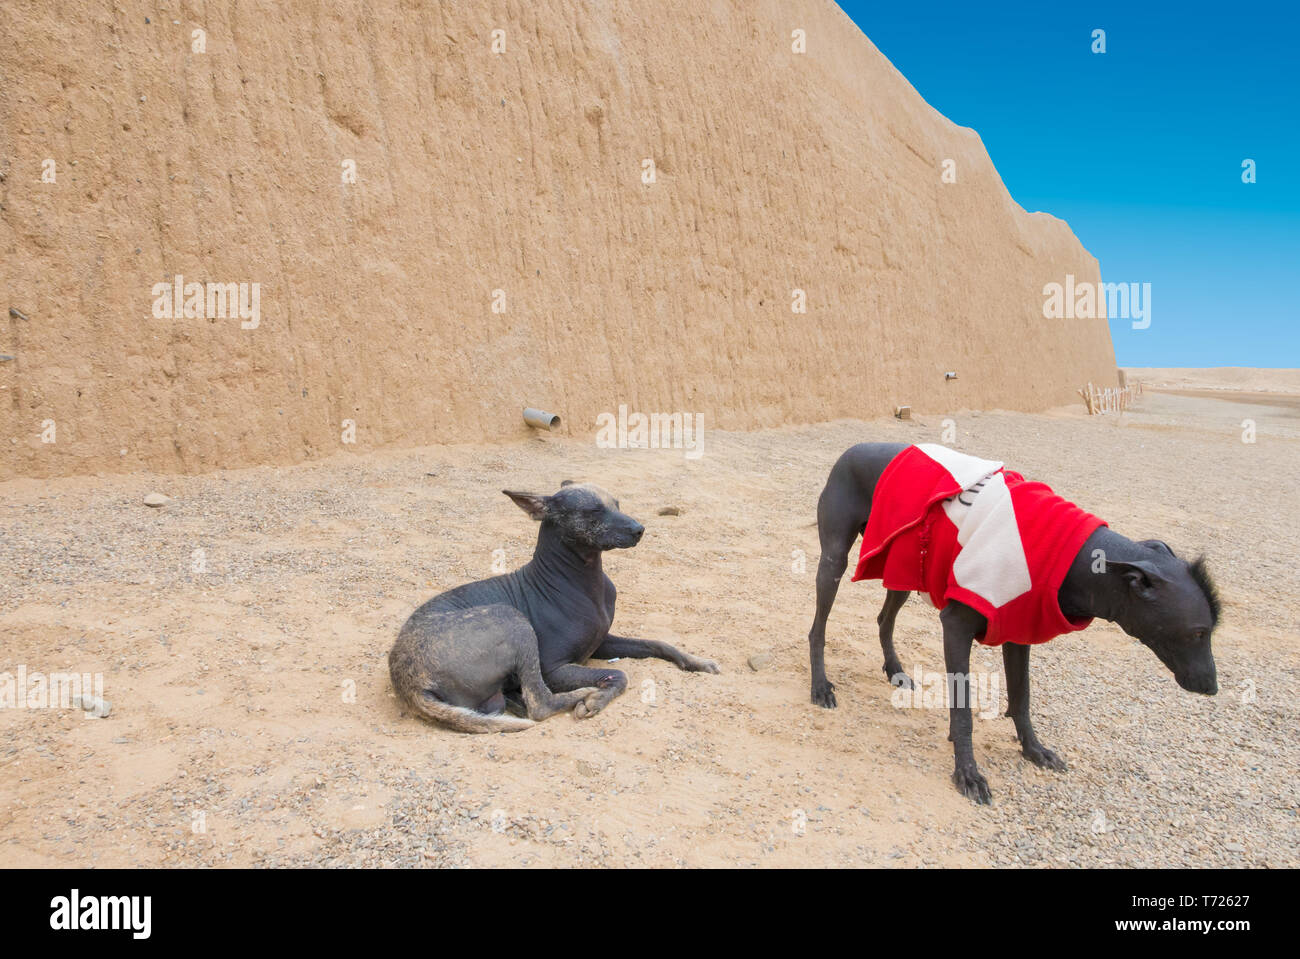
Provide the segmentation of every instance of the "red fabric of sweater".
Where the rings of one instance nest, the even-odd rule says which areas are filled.
[[[984,615],[989,623],[979,642],[992,647],[1006,642],[1036,644],[1088,626],[1092,619],[1070,619],[1059,610],[1059,590],[1071,563],[1090,535],[1106,522],[1054,494],[1046,484],[1027,481],[1020,474],[1003,469],[1003,463],[981,460],[931,443],[905,448],[886,468],[876,488],[854,579],[881,579],[888,589],[924,591],[937,609],[956,599]]]

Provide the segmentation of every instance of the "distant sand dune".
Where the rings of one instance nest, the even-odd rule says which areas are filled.
[[[1202,369],[1188,368],[1125,368],[1126,375],[1131,379],[1141,380],[1145,385],[1159,389],[1204,390],[1224,390],[1260,393],[1300,393],[1300,369],[1275,369],[1232,367]]]

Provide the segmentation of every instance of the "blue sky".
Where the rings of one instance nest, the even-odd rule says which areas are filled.
[[[1012,197],[1028,211],[1043,210],[1064,219],[1101,265],[1103,281],[1152,283],[1151,328],[1135,332],[1129,320],[1111,320],[1111,330],[1119,365],[1300,367],[1300,54],[1300,3],[1122,3],[1061,0],[904,4],[840,0],[840,5],[930,104],[955,122],[978,131]],[[1257,163],[1257,183],[1243,185],[1241,163],[1248,157]],[[1107,53],[1091,52],[1093,29],[1105,29]]]

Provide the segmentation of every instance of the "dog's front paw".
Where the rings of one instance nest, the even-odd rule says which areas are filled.
[[[969,764],[958,765],[953,774],[953,781],[963,795],[979,804],[991,805],[991,792],[985,778],[973,762]]]
[[[1037,766],[1059,772],[1065,772],[1067,768],[1066,763],[1053,751],[1047,748],[1040,743],[1034,742],[1024,746],[1022,752],[1025,758]]]
[[[823,681],[820,683],[814,683],[812,687],[811,701],[815,704],[827,708],[836,708],[837,704],[836,698],[833,691],[835,686],[829,681]]]
[[[900,670],[895,672],[891,675],[889,669],[885,668],[885,672],[891,685],[895,687],[910,690],[915,689],[915,685],[911,678],[904,672]]]
[[[696,672],[702,672],[716,674],[720,674],[720,668],[716,662],[709,660],[687,655],[684,659],[682,667],[685,671]]]

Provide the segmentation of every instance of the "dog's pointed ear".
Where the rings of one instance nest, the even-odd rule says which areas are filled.
[[[503,490],[502,492],[510,498],[533,519],[539,521],[545,518],[550,498],[541,494]]]
[[[1154,598],[1156,584],[1168,581],[1166,577],[1156,564],[1142,560],[1129,562],[1108,560],[1106,566],[1115,568],[1124,579],[1133,593],[1140,598],[1146,600]]]

